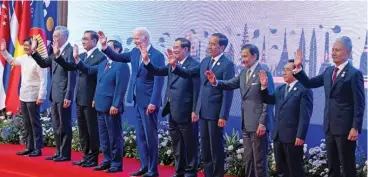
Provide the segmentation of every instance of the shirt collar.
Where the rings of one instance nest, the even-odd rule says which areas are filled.
[[[65,48],[69,43],[68,41],[64,43],[60,48],[60,52],[64,52],[63,51]]]
[[[224,53],[223,52],[217,56],[213,58],[213,57],[211,58],[215,60],[214,63],[215,63],[222,57]]]
[[[296,80],[291,83],[286,85],[289,85],[289,89],[293,88],[298,81],[299,80]]]
[[[183,60],[179,62],[180,66],[181,64],[182,66],[188,57],[187,55],[187,57],[183,59]]]
[[[150,50],[151,46],[151,45],[150,43],[147,47],[147,52]]]
[[[259,62],[260,61],[256,60],[253,65],[249,68],[250,72],[253,72],[257,66],[258,66]]]
[[[97,46],[93,48],[88,51],[87,52],[87,59],[97,48]]]
[[[348,60],[346,61],[337,67],[335,63],[335,68],[336,66],[339,70],[339,71],[343,70],[345,66],[350,62]]]

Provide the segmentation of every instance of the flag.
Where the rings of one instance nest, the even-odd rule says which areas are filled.
[[[11,71],[7,90],[6,95],[6,107],[7,111],[9,111],[13,113],[16,113],[20,105],[19,96],[19,92],[20,78],[21,70],[20,66],[14,66],[16,67],[12,67]],[[30,14],[30,1],[24,1],[22,6],[20,19],[19,22],[19,28],[16,41],[15,40],[14,54],[14,58],[20,57],[24,54],[23,41],[28,35],[31,23]],[[16,16],[17,15],[19,14],[15,12]],[[18,0],[15,4],[17,5]],[[13,28],[10,29],[13,30]],[[11,34],[13,34],[12,31]],[[13,35],[12,38],[13,40]]]
[[[9,12],[9,5],[8,1],[3,1],[1,5],[0,16],[0,40],[5,40],[5,43],[8,44],[10,35],[10,22],[9,17],[10,19]],[[4,109],[5,107],[5,101],[6,97],[5,93],[4,84],[2,81],[0,84],[0,110]],[[4,56],[0,55],[0,78],[3,78],[4,71],[6,64],[6,60],[2,57]]]

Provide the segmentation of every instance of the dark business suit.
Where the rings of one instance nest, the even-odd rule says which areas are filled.
[[[96,74],[90,75],[84,73],[80,71],[77,71],[77,75],[74,101],[77,103],[77,120],[79,132],[80,143],[84,154],[83,161],[94,162],[98,163],[99,145],[99,138],[96,110],[92,107],[92,103],[96,87],[97,82],[97,78]],[[91,66],[97,65],[102,61],[106,60],[106,56],[100,51],[96,48],[91,54],[91,55],[87,57],[87,52],[80,54],[79,57],[84,64]],[[67,62],[59,56],[55,61],[65,69],[69,71],[73,71],[77,70],[76,64]]]
[[[104,159],[102,163],[110,165],[111,167],[122,168],[123,143],[122,136],[122,128],[121,115],[124,111],[124,99],[128,84],[130,75],[129,66],[124,63],[112,62],[109,65],[107,60],[103,60],[100,64],[92,66],[86,66],[83,62],[79,62],[77,66],[80,71],[86,74],[93,75],[97,73],[97,82],[96,91],[94,96],[95,108],[97,112],[99,132],[100,144]],[[110,115],[110,108],[113,106],[119,110],[118,115]]]
[[[161,95],[164,78],[160,76],[155,76],[147,71],[142,61],[139,49],[133,47],[132,51],[125,53],[116,53],[109,46],[104,50],[102,50],[111,60],[124,63],[131,62],[132,76],[130,82],[130,88],[133,92],[128,92],[128,98],[134,98],[137,119],[136,120],[136,129],[138,152],[141,165],[141,169],[148,170],[148,174],[153,175],[158,174],[157,163],[158,165],[158,143],[157,120],[158,111],[162,101]],[[152,47],[151,47],[148,52],[149,57],[151,61],[155,66],[160,67],[165,66],[164,55]],[[156,109],[152,114],[146,115],[148,104],[152,104],[156,106]]]
[[[270,104],[275,104],[275,111],[274,128],[272,134],[272,138],[274,142],[274,151],[276,163],[276,170],[279,177],[305,177],[303,158],[303,146],[295,146],[296,137],[305,141],[309,125],[309,124],[313,109],[313,92],[309,89],[304,88],[301,83],[297,82],[292,88],[288,88],[290,92],[286,93],[286,84],[277,87],[275,93],[270,95],[267,88],[261,91],[263,102]]]
[[[238,76],[229,80],[218,80],[217,88],[227,90],[231,90],[240,88],[240,92],[242,97],[242,119],[243,141],[244,148],[245,170],[245,175],[248,177],[264,177],[268,176],[267,159],[268,138],[267,133],[261,137],[257,137],[256,132],[260,124],[264,125],[268,130],[271,126],[271,122],[273,115],[272,109],[268,108],[272,106],[262,103],[260,79],[258,74],[260,70],[264,70],[260,64],[258,63],[254,70],[249,77],[248,83],[246,80],[246,74],[249,69],[247,68],[243,69]],[[269,91],[273,93],[273,82],[271,74],[267,71],[267,75],[269,83]]]
[[[151,62],[144,66],[152,74],[160,76],[168,76],[165,102],[163,107],[164,107],[162,114],[163,117],[169,114],[169,131],[173,144],[176,174],[180,176],[193,177],[197,177],[198,156],[198,123],[191,123],[191,113],[195,111],[199,88],[199,78],[183,78],[173,73],[171,65],[167,65],[160,68],[153,65]],[[191,68],[196,67],[200,64],[189,56],[182,65],[182,67]]]
[[[223,128],[218,127],[218,122],[219,118],[228,119],[233,96],[233,91],[229,91],[214,87],[212,85],[208,80],[205,74],[205,71],[211,69],[217,77],[215,78],[226,80],[234,77],[234,64],[223,54],[213,66],[211,66],[211,57],[204,58],[199,67],[191,68],[185,68],[177,65],[173,72],[178,75],[185,78],[192,77],[200,77],[200,91],[196,107],[196,112],[200,119],[200,126],[201,148],[203,159],[203,163],[206,177],[217,177],[224,176],[224,149]]]
[[[321,74],[310,79],[307,76],[304,71],[302,71],[294,75],[306,88],[315,88],[323,86],[325,91],[324,128],[326,136],[327,156],[328,160],[329,174],[330,177],[340,177],[340,165],[341,165],[344,177],[349,177],[356,176],[355,161],[355,157],[356,141],[351,141],[347,139],[351,129],[354,128],[361,134],[363,117],[365,106],[364,84],[362,72],[353,67],[349,62],[341,71],[334,82],[332,81],[334,66],[329,67]]]
[[[55,156],[63,157],[69,159],[71,155],[72,126],[71,113],[72,102],[68,108],[63,107],[64,103],[64,99],[70,100],[72,101],[74,93],[76,77],[75,72],[66,70],[54,61],[57,57],[53,54],[48,57],[43,59],[37,51],[32,56],[39,66],[43,68],[51,67],[51,90],[50,99],[52,102],[52,111],[51,109],[52,123],[54,133],[56,145],[56,151]],[[67,44],[63,51],[60,51],[61,53],[60,57],[69,62],[74,62],[73,55],[73,49],[71,45]]]

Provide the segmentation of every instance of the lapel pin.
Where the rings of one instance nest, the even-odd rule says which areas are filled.
[[[295,87],[294,87],[293,91],[294,89],[294,91],[298,89]]]
[[[95,56],[91,55],[91,59],[92,58]]]
[[[344,77],[345,73],[345,71],[344,71],[341,76],[342,77]]]
[[[220,63],[220,62],[218,62],[217,64],[219,67]]]
[[[184,69],[186,68],[184,67],[183,67]]]

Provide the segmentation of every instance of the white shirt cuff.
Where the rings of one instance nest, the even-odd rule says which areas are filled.
[[[302,67],[299,67],[297,70],[297,68],[293,70],[293,73],[296,74],[300,72],[301,70],[302,72]]]
[[[218,83],[217,79],[215,84],[212,84],[212,86],[217,87]]]

